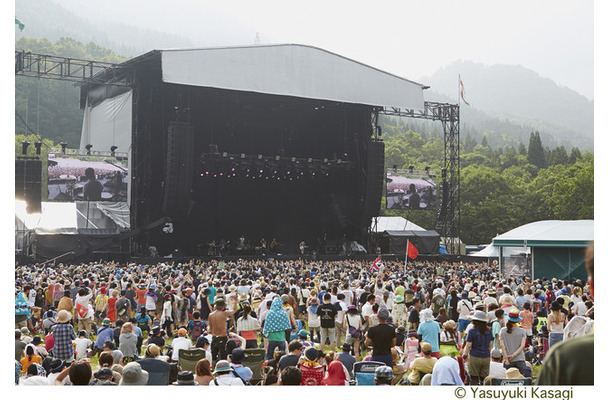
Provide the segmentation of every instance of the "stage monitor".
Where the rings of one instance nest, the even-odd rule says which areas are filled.
[[[75,154],[60,153],[48,153],[48,201],[69,202],[90,200],[96,201],[128,202],[128,185],[129,181],[127,159],[108,156]]]
[[[425,171],[414,171],[406,170],[388,169],[386,176],[386,208],[397,210],[436,210],[436,178],[433,173]]]

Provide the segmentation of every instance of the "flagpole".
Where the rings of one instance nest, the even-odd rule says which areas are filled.
[[[461,80],[461,76],[462,75],[458,74],[458,108],[458,110],[461,104],[461,88],[460,84]]]
[[[408,254],[409,244],[409,240],[408,238],[407,243],[405,255],[405,271],[406,273],[407,266]]]

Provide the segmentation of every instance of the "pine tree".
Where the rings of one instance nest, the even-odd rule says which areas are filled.
[[[527,162],[539,168],[545,168],[546,164],[545,151],[543,147],[539,132],[538,131],[531,133],[530,137],[529,146],[527,152]]]

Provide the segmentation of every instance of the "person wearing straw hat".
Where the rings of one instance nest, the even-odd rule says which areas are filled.
[[[57,319],[57,324],[52,327],[51,330],[54,340],[53,353],[54,357],[69,362],[74,361],[74,351],[73,342],[76,338],[76,334],[73,327],[70,323],[72,318],[72,314],[65,310],[61,310],[58,314]]]
[[[471,318],[474,328],[469,330],[466,339],[466,343],[461,353],[465,357],[469,356],[468,371],[471,376],[471,385],[477,385],[489,375],[490,355],[493,338],[491,331],[488,326],[487,314],[483,311],[477,311]]]
[[[519,314],[519,310],[516,308],[512,308],[508,310],[508,317],[506,325],[500,332],[500,347],[504,356],[504,364],[505,368],[516,367],[524,375],[531,376],[531,371],[527,372],[526,371],[525,357],[524,350],[527,338],[525,330],[518,325],[522,318]]]

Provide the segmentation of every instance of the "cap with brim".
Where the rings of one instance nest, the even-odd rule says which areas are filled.
[[[315,347],[311,346],[305,350],[304,354],[308,361],[314,361],[317,359],[318,355],[318,351]]]
[[[519,310],[517,309],[510,309],[508,313],[508,320],[512,322],[519,322],[523,319],[522,318],[519,314]]]
[[[430,343],[426,342],[421,342],[420,346],[423,353],[426,353],[431,352],[432,348]]]
[[[235,348],[230,355],[231,361],[235,364],[241,364],[242,362],[247,360],[248,358],[243,349],[239,348]]]
[[[216,365],[214,372],[214,373],[231,371],[232,368],[231,367],[228,361],[224,360],[220,360]]]
[[[379,309],[378,314],[378,319],[385,321],[387,320],[389,316],[389,312],[388,309],[384,307],[384,308]]]
[[[514,367],[512,367],[506,370],[506,377],[509,379],[523,379],[524,377],[520,372],[518,368]]]
[[[110,326],[111,324],[111,322],[109,318],[105,318],[102,322],[102,325],[105,326]]]
[[[342,346],[342,350],[347,352],[351,350],[351,345],[347,343],[344,343]]]
[[[308,331],[304,329],[302,329],[298,332],[298,336],[301,337],[307,338],[308,334]]]
[[[135,362],[130,362],[126,365],[123,368],[121,381],[120,381],[119,385],[147,385],[149,375],[147,371],[142,369],[141,365],[137,362],[133,361]]]
[[[72,314],[69,312],[65,310],[60,310],[57,316],[57,322],[60,323],[65,323],[71,320],[72,318]]]
[[[404,301],[404,297],[401,295],[399,295],[395,297],[394,302],[395,303],[402,303]]]
[[[477,311],[471,316],[470,320],[475,321],[488,322],[487,313],[486,313],[483,311]]]
[[[65,364],[63,360],[59,359],[53,359],[50,364],[49,367],[49,373],[57,373],[62,371],[64,367]]]
[[[189,371],[182,371],[178,373],[177,380],[174,384],[181,385],[193,385],[195,384],[193,372]]]
[[[501,358],[502,355],[500,350],[496,348],[494,348],[491,353],[491,357],[496,359]]]
[[[42,338],[39,336],[34,336],[32,341],[31,343],[35,345],[38,345],[42,343]]]

